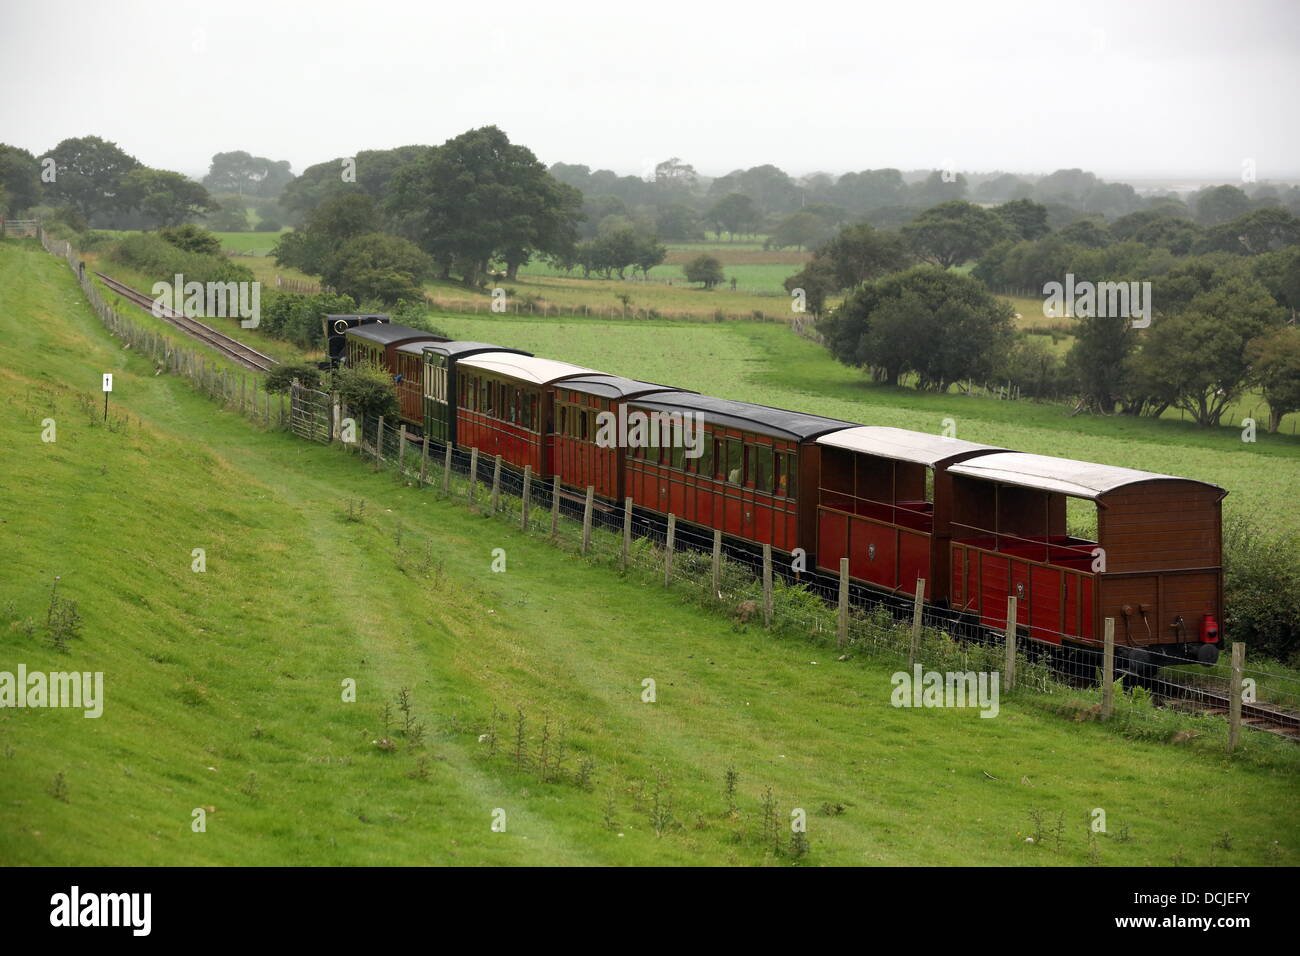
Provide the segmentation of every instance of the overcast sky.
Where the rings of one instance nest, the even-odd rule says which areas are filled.
[[[1134,0],[1045,3],[1028,0],[916,0],[884,4],[853,0],[589,2],[468,3],[332,0],[201,3],[188,0],[0,0],[0,28],[6,60],[0,100],[0,139],[40,154],[65,137],[95,134],[112,140],[148,165],[201,174],[216,151],[239,149],[304,166],[363,150],[442,141],[470,128],[495,123],[547,163],[562,161],[642,175],[667,156],[679,156],[707,175],[772,162],[793,174],[883,167],[1044,172],[1077,165],[1109,178],[1155,176],[1239,179],[1243,160],[1253,159],[1260,179],[1300,177],[1300,0]]]

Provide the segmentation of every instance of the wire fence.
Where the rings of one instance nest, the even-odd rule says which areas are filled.
[[[1288,715],[1300,715],[1300,681],[1289,675],[1241,666],[1236,677],[1226,661],[1210,672],[1195,663],[1162,678],[1148,657],[1113,643],[1109,665],[1103,648],[1068,647],[1028,637],[1021,626],[1008,654],[1007,636],[905,595],[890,598],[863,585],[818,572],[794,571],[789,555],[771,556],[714,532],[655,514],[578,493],[491,456],[422,440],[406,432],[404,426],[371,418],[362,420],[353,450],[379,468],[539,537],[590,562],[659,583],[745,627],[760,627],[776,636],[803,638],[839,659],[865,654],[944,674],[999,674],[1002,694],[1028,691],[1082,719],[1117,719],[1139,730],[1164,727],[1151,704],[1158,697],[1193,720],[1231,716],[1236,686],[1241,724],[1273,728]],[[1228,733],[1230,726],[1217,718],[1212,732],[1200,723],[1198,733]],[[1183,679],[1195,669],[1195,681]]]

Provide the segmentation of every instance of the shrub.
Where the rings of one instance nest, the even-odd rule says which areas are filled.
[[[210,255],[218,255],[222,252],[219,238],[212,233],[196,225],[187,224],[180,226],[161,229],[158,234],[163,239],[174,246],[188,252]]]
[[[1226,642],[1245,641],[1251,654],[1269,656],[1294,664],[1300,657],[1300,540],[1290,533],[1269,534],[1243,515],[1235,515],[1224,522],[1223,532],[1224,588],[1224,610],[1223,633]]]
[[[313,365],[303,363],[280,365],[274,367],[267,375],[264,382],[265,391],[272,393],[285,393],[289,391],[292,383],[296,378],[302,385],[311,388],[318,388],[321,381],[321,371]]]
[[[341,402],[347,405],[349,409],[364,416],[396,416],[399,407],[396,389],[392,377],[386,370],[373,365],[362,364],[357,366],[340,368],[334,372],[332,386],[339,394]]]
[[[261,330],[274,337],[291,342],[304,349],[323,349],[324,345],[322,320],[325,314],[351,313],[356,311],[356,303],[351,297],[332,293],[305,295],[264,289],[261,304]]]
[[[270,233],[272,232],[277,233],[281,231],[282,225],[278,220],[271,218],[260,220],[254,231],[261,233],[266,232]]]
[[[181,274],[185,282],[252,282],[255,276],[247,267],[234,263],[227,256],[188,252],[168,242],[158,234],[138,233],[121,240],[109,257],[158,280],[171,281],[174,275]]]

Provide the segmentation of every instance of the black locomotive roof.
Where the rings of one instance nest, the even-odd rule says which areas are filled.
[[[672,411],[693,411],[703,413],[706,423],[744,430],[755,431],[803,441],[845,428],[854,427],[855,423],[762,405],[688,393],[673,393],[672,395],[656,396],[633,400],[630,404],[651,410]]]
[[[425,338],[437,341],[446,341],[442,337],[412,327],[391,323],[375,323],[349,328],[346,335],[368,340],[384,346],[390,345],[396,342],[416,338]]]
[[[325,319],[373,319],[378,321],[387,322],[390,318],[389,314],[367,313],[349,313],[347,314],[326,314]]]
[[[682,392],[686,394],[696,394],[690,391],[610,374],[598,374],[563,380],[560,388],[608,398],[627,398],[657,392]]]
[[[425,345],[424,348],[433,350],[441,354],[453,357],[487,351],[496,351],[531,356],[533,353],[518,349],[497,346],[487,343],[472,341],[445,341],[430,345]]]

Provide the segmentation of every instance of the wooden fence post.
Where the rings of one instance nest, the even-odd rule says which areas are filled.
[[[341,436],[341,409],[339,396],[337,392],[331,394],[332,416],[332,422],[331,443],[340,440]]]
[[[400,477],[405,475],[405,459],[407,439],[406,423],[400,424],[399,439],[398,472]]]
[[[590,543],[594,497],[594,486],[588,484],[587,489],[584,510],[581,552],[585,556],[588,551]]]
[[[551,515],[550,538],[555,539],[558,535],[560,499],[560,476],[557,474],[553,476],[551,499]]]
[[[925,579],[918,577],[915,589],[910,643],[909,647],[908,662],[909,668],[916,663],[919,656],[922,632],[924,598],[926,583]]]
[[[1105,617],[1104,633],[1102,706],[1101,715],[1103,720],[1109,719],[1112,713],[1113,705],[1114,655],[1114,617]]]
[[[849,560],[846,556],[840,559],[839,587],[838,592],[838,629],[837,646],[842,648],[847,645],[849,638]]]
[[[625,497],[625,507],[623,519],[623,534],[621,558],[621,566],[624,570],[629,566],[633,513],[633,497]]]
[[[430,440],[426,434],[422,443],[421,462],[418,482],[420,487],[427,485],[427,480]]]
[[[490,509],[492,513],[496,513],[499,507],[500,491],[500,481],[502,457],[499,453],[495,457],[491,490],[490,505]]]
[[[529,519],[531,492],[532,470],[531,465],[525,465],[523,476],[522,501],[521,526],[521,530],[527,530]]]
[[[665,554],[664,587],[670,586],[673,560],[675,548],[676,522],[676,516],[670,513],[668,517]]]
[[[374,460],[377,468],[382,459],[382,448],[385,417],[381,415],[378,420]]]
[[[773,590],[771,545],[766,542],[763,546],[763,568],[762,575],[764,598],[764,605],[763,610],[765,627],[771,628],[773,620]]]
[[[1231,655],[1231,672],[1230,697],[1228,752],[1233,754],[1239,742],[1241,722],[1243,690],[1244,643],[1233,641]]]
[[[442,481],[442,491],[444,495],[449,494],[452,469],[452,465],[453,445],[449,440],[445,446],[445,450]]]
[[[721,569],[722,547],[722,533],[721,529],[715,529],[713,535],[712,562],[712,591],[715,598],[721,599]]]
[[[1007,602],[1007,622],[1005,630],[1005,658],[1003,680],[1003,689],[1009,691],[1015,687],[1016,669],[1018,604],[1016,595],[1008,595]]]
[[[469,483],[467,493],[467,500],[472,503],[475,495],[475,488],[477,480],[477,469],[479,450],[475,445],[471,450],[471,459],[469,475]]]

